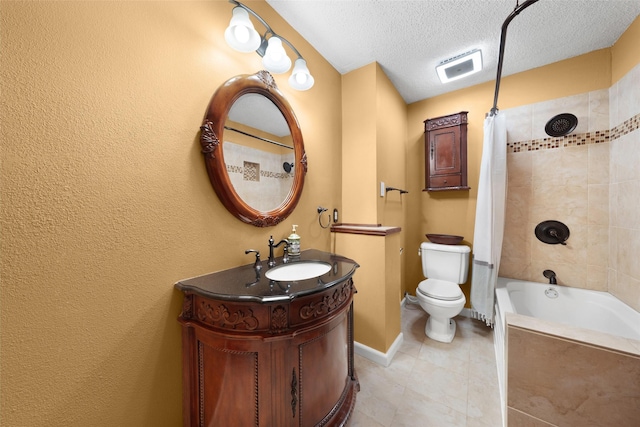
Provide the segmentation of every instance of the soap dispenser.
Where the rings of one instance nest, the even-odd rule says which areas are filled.
[[[296,232],[298,225],[293,224],[292,229],[292,233],[287,237],[288,245],[288,250],[289,256],[300,256],[300,242],[301,238]]]

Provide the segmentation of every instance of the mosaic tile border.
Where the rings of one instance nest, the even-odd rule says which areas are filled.
[[[228,173],[238,173],[243,174],[243,167],[238,165],[231,165],[227,164],[226,167]]]
[[[284,172],[261,171],[260,175],[263,177],[268,178],[285,179],[294,177],[293,176],[293,174]]]
[[[270,171],[260,170],[259,173],[260,177],[266,178],[285,179],[293,179],[293,173],[279,172],[274,172]],[[227,172],[231,174],[232,173],[236,173],[241,174],[245,177],[245,170],[243,166],[233,165],[226,165]],[[252,179],[252,181],[259,181],[259,179]]]
[[[507,143],[507,153],[512,153],[542,150],[586,145],[591,144],[606,143],[617,139],[640,128],[640,113],[610,130],[609,129],[600,131],[569,135],[562,137],[552,137],[532,140]]]

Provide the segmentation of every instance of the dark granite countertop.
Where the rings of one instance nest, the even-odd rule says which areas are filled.
[[[176,283],[175,287],[184,292],[193,293],[212,298],[241,302],[250,301],[267,303],[277,301],[288,300],[322,291],[346,280],[351,277],[359,266],[355,261],[339,255],[317,250],[312,249],[301,252],[300,257],[290,257],[289,264],[302,261],[315,261],[326,262],[332,266],[330,271],[316,278],[298,281],[272,281],[265,277],[265,273],[269,270],[266,259],[261,262],[262,266],[261,270],[256,270],[253,263],[230,269],[181,280]],[[276,259],[277,266],[282,265],[282,256]]]

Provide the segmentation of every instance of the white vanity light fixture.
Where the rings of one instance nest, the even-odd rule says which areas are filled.
[[[301,58],[296,59],[292,73],[289,79],[289,83],[294,89],[302,91],[306,90],[310,88],[314,85],[314,79],[312,75],[311,75],[304,59],[300,57]]]
[[[262,59],[263,66],[269,71],[275,74],[279,74],[287,72],[291,66],[291,60],[287,55],[283,46],[280,37],[273,36],[268,39],[268,46]]]
[[[478,72],[482,70],[482,55],[480,49],[476,49],[445,60],[435,67],[441,82],[445,83],[463,78]]]
[[[229,25],[224,34],[226,42],[235,50],[246,53],[254,51],[260,47],[261,41],[261,37],[255,29],[246,10],[240,7],[235,7],[232,12],[232,17]]]
[[[225,40],[233,49],[243,52],[249,52],[254,51],[263,58],[262,63],[265,69],[274,74],[286,73],[290,68],[292,62],[284,49],[284,45],[288,46],[297,56],[292,74],[288,81],[292,88],[302,91],[310,89],[314,84],[314,79],[310,73],[305,60],[295,47],[288,41],[278,34],[256,13],[248,7],[236,0],[228,0],[235,5],[229,27],[225,31]],[[249,14],[253,15],[266,29],[264,35],[260,36],[253,26],[250,19]]]

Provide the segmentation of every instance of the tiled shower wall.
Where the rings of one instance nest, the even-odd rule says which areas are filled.
[[[610,88],[610,120],[612,127],[612,138],[610,152],[610,183],[609,192],[610,196],[609,207],[610,211],[609,266],[608,291],[640,312],[640,128],[640,64],[622,79]]]
[[[245,201],[250,201],[250,205],[257,210],[266,212],[278,208],[288,195],[293,183],[294,169],[288,174],[283,168],[283,162],[291,163],[295,161],[293,151],[283,154],[277,154],[226,141],[225,142],[225,162],[230,180],[237,194]]]
[[[559,284],[610,292],[640,311],[640,226],[640,64],[611,88],[506,110],[508,139],[508,189],[505,231],[500,269],[500,276],[542,282],[546,280],[541,273],[546,269],[555,270]],[[534,236],[535,225],[546,220],[559,220],[570,228],[570,236],[566,246],[544,244]],[[559,113],[572,113],[578,117],[578,127],[567,137],[553,138],[546,135],[543,129],[548,120]]]

